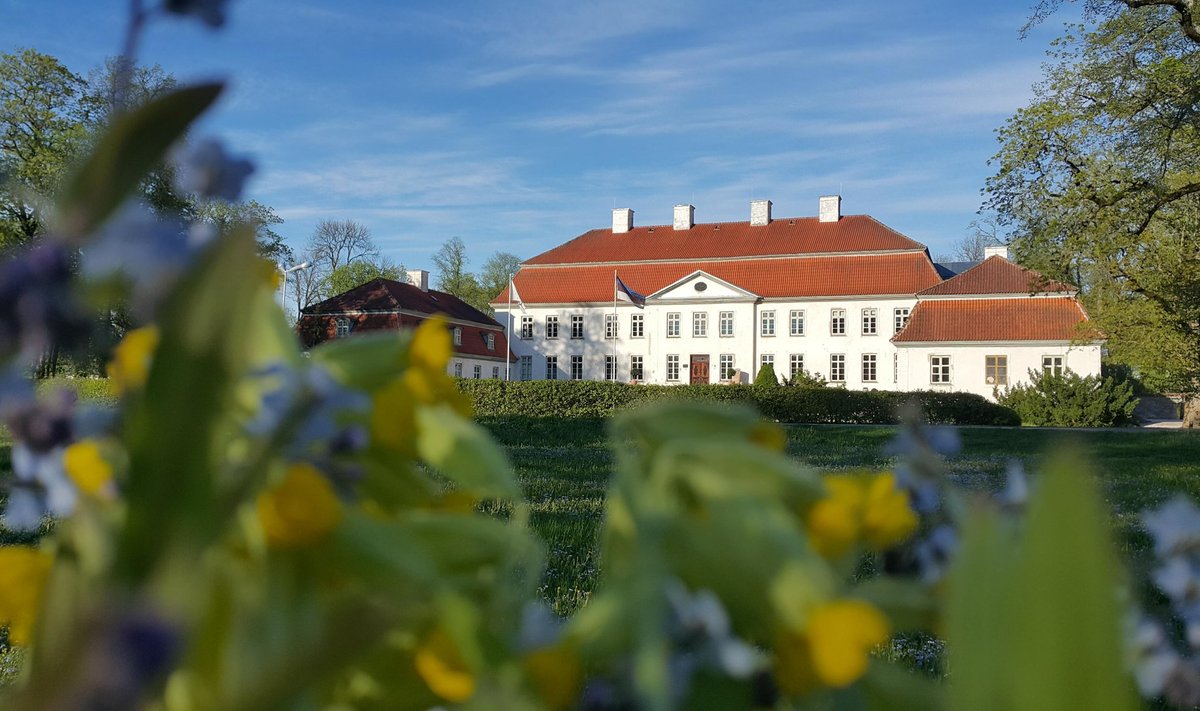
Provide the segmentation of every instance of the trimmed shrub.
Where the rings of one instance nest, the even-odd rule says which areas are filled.
[[[705,401],[738,402],[754,406],[767,418],[787,423],[892,424],[898,422],[900,407],[914,400],[931,423],[1016,426],[1022,423],[1015,412],[977,395],[966,393],[856,391],[839,388],[797,387],[761,387],[742,385],[630,385],[612,382],[582,381],[514,381],[459,379],[458,388],[473,399],[476,416],[483,418],[502,416],[580,418],[602,418],[641,403],[669,398]]]
[[[774,370],[773,364],[769,363],[765,363],[761,367],[754,381],[754,385],[760,387],[778,387],[779,381]]]
[[[807,370],[800,370],[790,378],[784,378],[782,384],[788,387],[825,387],[829,384],[823,377],[809,373]]]
[[[81,403],[89,403],[114,404],[118,398],[108,378],[69,378],[59,377],[36,381],[36,386],[39,392],[47,392],[56,390],[67,389],[74,391]]]
[[[1129,382],[1117,383],[1114,379],[1095,376],[1083,377],[1069,370],[1057,374],[1047,371],[1029,370],[1031,383],[1011,387],[997,393],[998,401],[1018,413],[1024,424],[1038,426],[1090,427],[1107,427],[1129,423],[1138,400],[1133,393],[1133,385]]]

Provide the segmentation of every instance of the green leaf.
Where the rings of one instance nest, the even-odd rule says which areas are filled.
[[[945,708],[944,687],[930,679],[918,675],[874,658],[867,672],[860,684],[868,709],[878,709],[882,711],[938,711]]]
[[[884,611],[898,631],[924,631],[933,630],[938,620],[939,604],[932,590],[927,586],[917,581],[884,576],[878,576],[864,581],[853,588],[852,595],[867,601]]]
[[[411,339],[411,332],[406,330],[391,332],[381,332],[357,335],[353,338],[336,339],[325,342],[311,351],[312,362],[323,365],[343,383],[348,386],[369,391],[377,390],[395,378],[407,366],[407,353]]]
[[[60,228],[63,234],[77,242],[102,223],[153,168],[162,162],[168,149],[183,136],[190,125],[213,104],[223,90],[223,83],[206,83],[171,91],[118,118],[101,138],[92,154],[69,181],[60,203]]]
[[[518,499],[522,495],[505,455],[484,429],[464,418],[447,405],[442,404],[430,407],[420,407],[417,411],[418,436],[417,447],[421,458],[436,469],[441,474],[466,490],[484,498]]]

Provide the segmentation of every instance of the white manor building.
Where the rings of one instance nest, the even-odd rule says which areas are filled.
[[[493,302],[499,324],[512,324],[513,379],[581,379],[670,384],[751,381],[766,362],[784,379],[804,370],[851,389],[968,391],[991,397],[994,388],[1027,381],[1029,369],[1068,369],[1084,375],[1100,373],[1101,343],[1077,298],[1077,290],[1009,262],[1005,248],[993,249],[986,260],[956,275],[931,261],[927,248],[866,215],[840,215],[840,196],[821,197],[818,217],[772,219],[770,200],[752,201],[749,222],[695,224],[692,205],[675,206],[673,225],[634,227],[632,209],[614,209],[612,229],[596,229],[524,262],[514,278],[515,294],[506,289]],[[616,278],[645,298],[644,307],[614,297]]]

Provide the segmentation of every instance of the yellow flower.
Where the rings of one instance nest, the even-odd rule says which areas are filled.
[[[862,486],[856,478],[847,476],[825,477],[824,484],[829,493],[827,497],[815,503],[809,510],[806,521],[812,546],[825,558],[836,559],[846,554],[858,539],[861,527],[861,512],[864,494]]]
[[[113,467],[105,457],[100,442],[95,439],[85,439],[67,447],[64,452],[63,463],[65,471],[79,489],[89,495],[98,497],[110,494],[113,478]]]
[[[405,377],[395,379],[374,394],[370,423],[372,440],[409,456],[415,456],[415,440],[416,432],[415,413],[416,401],[407,385]]]
[[[804,633],[788,631],[777,637],[775,645],[775,675],[781,689],[792,696],[806,693],[818,685],[842,689],[862,677],[868,667],[870,651],[890,637],[890,625],[882,613],[870,604],[860,600],[841,599],[814,608]]]
[[[147,326],[128,332],[119,344],[115,347],[112,360],[108,364],[107,369],[108,375],[118,393],[122,393],[141,388],[147,380],[154,352],[158,345],[159,333],[155,326]]]
[[[914,511],[910,508],[907,494],[896,487],[895,478],[891,473],[884,473],[873,478],[868,485],[864,505],[863,521],[864,537],[876,549],[885,549],[904,541],[915,531],[918,525],[918,519]]]
[[[848,475],[826,476],[824,483],[830,495],[811,506],[806,516],[806,522],[813,547],[823,556],[832,560],[840,558],[850,551],[858,540],[864,540],[872,547],[879,550],[888,548],[905,540],[918,526],[918,518],[909,505],[907,494],[896,487],[894,476],[890,473],[875,475]]]
[[[473,675],[460,654],[454,642],[443,629],[437,627],[416,651],[414,662],[417,672],[433,692],[442,698],[453,703],[464,702],[473,695],[476,683]]]
[[[50,556],[30,547],[2,547],[0,551],[0,625],[7,623],[9,627],[9,639],[16,645],[28,644],[39,611],[44,585],[52,563]]]
[[[749,440],[769,450],[777,452],[781,452],[785,451],[787,435],[781,426],[773,423],[759,422],[751,431],[749,435]]]
[[[257,501],[257,512],[269,545],[278,548],[297,548],[312,545],[324,539],[340,522],[342,515],[342,506],[327,479],[312,465],[304,463],[290,465],[282,482],[261,494]]]
[[[446,320],[439,316],[435,316],[422,322],[415,331],[410,351],[410,365],[433,372],[443,373],[452,355],[452,347],[451,338],[446,326]]]
[[[572,648],[564,646],[554,646],[533,651],[525,657],[524,664],[525,670],[533,686],[549,708],[556,711],[570,708],[578,696],[582,681],[582,668],[577,655]]]

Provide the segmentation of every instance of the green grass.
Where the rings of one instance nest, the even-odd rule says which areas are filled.
[[[1139,514],[1180,491],[1200,501],[1200,433],[1130,430],[1126,432],[1056,431],[1030,428],[1008,429],[961,427],[962,451],[947,461],[954,480],[969,489],[986,495],[1002,489],[1009,460],[1018,459],[1035,475],[1044,456],[1072,443],[1094,464],[1113,517],[1117,544],[1138,579],[1144,580],[1149,542],[1137,523]],[[483,422],[506,448],[532,507],[531,527],[548,547],[548,567],[541,591],[557,612],[567,615],[584,603],[596,587],[598,571],[597,540],[603,520],[603,505],[613,460],[605,437],[606,421],[597,419],[488,418]],[[820,470],[878,469],[893,466],[896,460],[883,456],[884,446],[897,434],[896,426],[806,426],[788,426],[788,454]]]

